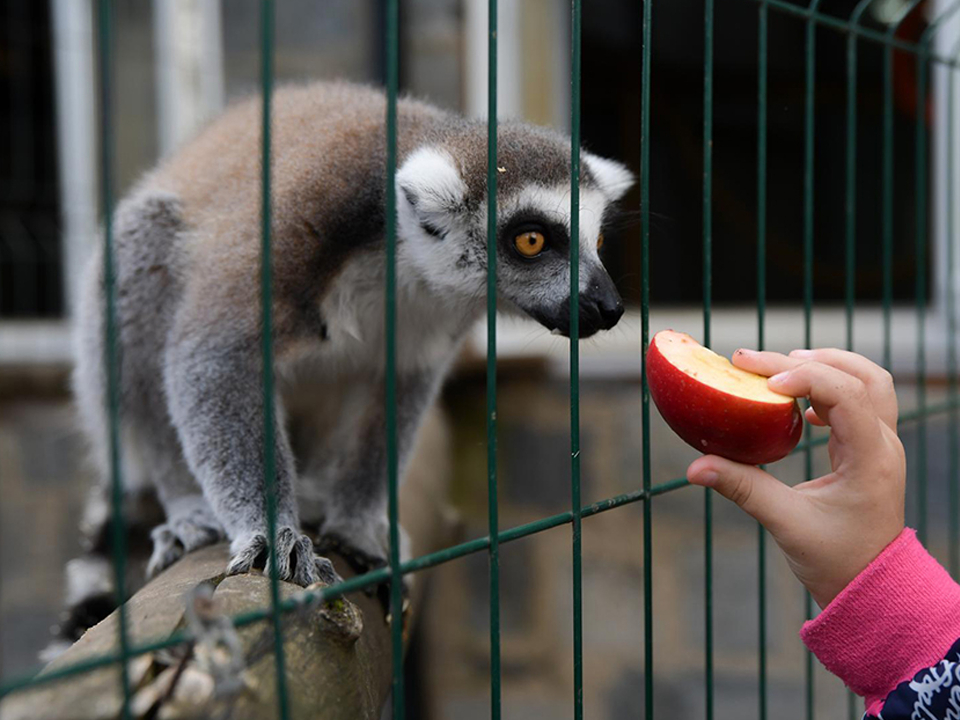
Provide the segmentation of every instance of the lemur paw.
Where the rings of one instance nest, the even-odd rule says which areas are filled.
[[[320,581],[329,586],[342,581],[329,559],[316,555],[311,539],[291,526],[281,526],[277,531],[277,542],[276,553],[278,577],[283,580],[295,583],[304,587]],[[269,574],[271,570],[267,541],[265,533],[253,532],[238,536],[231,544],[231,560],[227,568],[227,575],[233,575],[248,572],[255,568],[262,568],[265,574]]]
[[[173,516],[166,522],[152,530],[153,551],[147,567],[147,577],[151,578],[168,567],[185,554],[220,541],[226,536],[222,527],[207,507],[196,507],[183,514]]]

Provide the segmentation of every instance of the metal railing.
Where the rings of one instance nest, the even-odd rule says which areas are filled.
[[[330,599],[384,582],[391,582],[390,605],[393,619],[402,617],[400,577],[474,553],[488,552],[490,573],[490,686],[492,719],[501,717],[499,546],[562,525],[571,525],[573,564],[573,707],[576,720],[583,718],[581,521],[631,503],[643,503],[644,717],[654,718],[653,571],[652,499],[688,486],[682,477],[654,484],[651,464],[650,405],[645,364],[641,359],[642,471],[639,489],[585,506],[581,503],[578,334],[579,270],[578,242],[571,242],[570,415],[571,510],[503,530],[499,527],[497,492],[496,242],[497,220],[497,0],[489,0],[487,357],[486,415],[488,479],[488,534],[402,563],[399,555],[398,478],[396,427],[396,204],[398,61],[398,0],[386,1],[386,357],[386,410],[390,537],[389,564],[320,591],[307,591],[281,601],[276,562],[271,562],[271,606],[231,618],[237,627],[271,621],[275,632],[279,718],[289,717],[280,617],[303,604]],[[859,41],[878,43],[884,48],[882,228],[884,363],[891,363],[893,152],[893,52],[911,53],[917,57],[916,201],[917,408],[901,414],[901,423],[916,422],[919,451],[913,474],[919,536],[926,539],[926,419],[934,415],[949,415],[949,567],[954,578],[960,574],[960,466],[956,340],[955,211],[947,201],[948,373],[947,401],[935,404],[927,403],[924,350],[926,305],[927,193],[927,133],[924,125],[929,64],[960,68],[960,42],[949,57],[932,52],[933,35],[960,6],[957,0],[931,22],[918,44],[897,39],[898,27],[921,1],[913,0],[884,33],[863,26],[860,19],[872,0],[861,0],[846,21],[820,12],[818,0],[804,7],[779,0],[730,0],[756,3],[758,15],[757,140],[757,346],[764,348],[766,303],[767,139],[769,22],[771,11],[794,16],[806,24],[803,184],[804,329],[807,346],[812,342],[813,278],[815,43],[818,29],[847,34],[847,79],[845,182],[845,279],[846,347],[854,350],[856,234],[856,190],[857,132],[857,62]],[[118,422],[118,395],[111,217],[113,204],[111,102],[113,29],[111,23],[111,0],[99,0],[101,186],[106,243],[106,363],[109,392],[114,567],[120,613],[118,650],[49,672],[8,679],[0,685],[0,696],[119,663],[124,717],[129,717],[130,686],[125,664],[130,658],[192,640],[185,629],[147,644],[130,644],[124,612],[124,557]],[[271,317],[271,102],[274,51],[273,0],[261,0],[262,142],[262,336],[265,445],[265,492],[271,538],[276,531],[274,428]],[[655,3],[646,0],[642,10],[641,119],[640,211],[642,256],[641,344],[646,347],[650,334],[649,310],[651,43]],[[705,0],[704,21],[703,162],[703,328],[705,345],[711,342],[711,305],[714,0]],[[571,0],[571,235],[578,238],[580,154],[581,0]],[[704,687],[707,719],[714,714],[713,571],[711,490],[704,491],[705,600]],[[758,717],[768,718],[766,533],[758,526]],[[400,720],[404,714],[402,622],[392,622],[393,718]],[[947,123],[950,162],[945,192],[953,200],[955,72],[949,80]],[[812,477],[812,451],[827,439],[808,434],[794,452],[804,456],[806,478]],[[814,660],[808,653],[806,668],[806,717],[815,717]],[[850,696],[849,715],[856,717],[856,701]],[[814,610],[807,596],[807,616]]]

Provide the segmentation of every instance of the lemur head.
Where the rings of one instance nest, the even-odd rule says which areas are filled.
[[[579,238],[570,238],[570,140],[555,132],[519,123],[501,123],[498,134],[497,245],[497,274],[499,296],[555,332],[570,335],[570,243],[579,243],[580,273],[580,338],[615,326],[623,312],[623,303],[599,256],[604,221],[613,205],[633,184],[633,176],[622,164],[581,151]],[[432,287],[446,296],[482,300],[485,290],[487,259],[487,183],[486,126],[466,122],[460,129],[434,144],[423,145],[406,156],[397,173],[399,258]]]

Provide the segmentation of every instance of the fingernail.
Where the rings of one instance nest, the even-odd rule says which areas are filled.
[[[699,484],[706,487],[713,487],[719,479],[719,474],[715,471],[709,470],[701,473],[696,476]]]
[[[772,376],[768,379],[768,383],[780,384],[786,382],[790,374],[790,371],[785,371]]]
[[[788,354],[793,357],[806,358],[812,357],[814,351],[807,349],[795,349]]]
[[[739,348],[735,353],[735,355],[746,356],[751,356],[756,355],[756,352],[752,350],[744,348]]]

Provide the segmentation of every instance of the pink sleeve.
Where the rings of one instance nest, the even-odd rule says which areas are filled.
[[[920,670],[941,661],[951,646],[960,636],[960,587],[923,547],[912,529],[907,528],[814,619],[806,623],[801,632],[801,639],[827,669],[844,681],[847,686],[864,698],[868,713],[877,713],[889,693]]]

